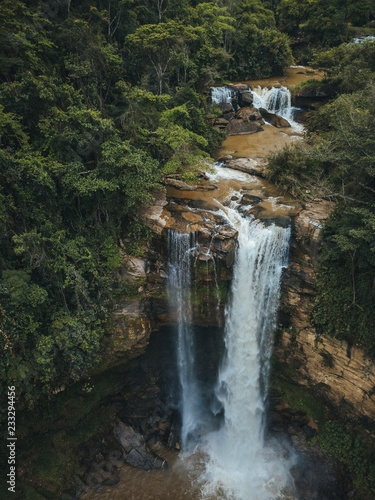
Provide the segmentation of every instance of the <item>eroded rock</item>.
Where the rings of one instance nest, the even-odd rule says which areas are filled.
[[[284,118],[274,113],[272,113],[268,111],[264,108],[259,108],[259,112],[260,112],[264,120],[269,123],[275,127],[280,128],[286,128],[291,126],[289,122]]]
[[[148,447],[143,436],[137,432],[131,427],[120,421],[118,421],[114,428],[114,433],[116,438],[121,445],[123,450],[123,460],[130,465],[136,467],[149,471],[153,469],[160,469],[167,468],[168,465],[166,461],[152,453],[152,452]]]

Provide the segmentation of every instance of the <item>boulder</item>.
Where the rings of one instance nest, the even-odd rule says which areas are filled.
[[[258,218],[266,226],[275,225],[280,227],[287,228],[291,226],[291,218],[287,216],[267,217],[263,216],[260,214]]]
[[[248,91],[250,89],[249,85],[243,83],[239,83],[237,84],[231,84],[230,87],[231,88],[236,91]]]
[[[256,120],[256,116],[252,110],[256,108],[241,108],[229,122],[225,130],[228,135],[238,135],[251,134],[263,130],[262,128],[263,120],[259,121]]]
[[[239,106],[242,107],[248,106],[252,104],[253,102],[253,94],[249,91],[241,91],[240,93],[239,91],[238,102]]]
[[[153,454],[147,445],[142,435],[137,432],[131,427],[120,421],[119,420],[114,429],[115,436],[121,445],[123,450],[123,460],[130,465],[148,471],[155,469],[162,469],[167,468],[167,462],[161,458]]]
[[[257,122],[245,122],[236,120],[229,123],[226,129],[226,133],[230,136],[235,135],[243,135],[252,134],[263,130],[262,126]]]
[[[232,104],[230,103],[219,103],[218,106],[220,110],[224,113],[232,112],[233,110]]]
[[[189,191],[196,191],[198,186],[194,185],[190,185],[182,181],[172,178],[165,177],[162,182],[167,185],[175,188],[180,190]]]
[[[259,112],[260,112],[264,120],[266,121],[275,127],[280,128],[289,127],[291,126],[289,122],[287,120],[280,116],[276,114],[272,113],[268,111],[264,108],[259,108]]]
[[[251,175],[255,175],[260,177],[264,177],[266,169],[266,164],[263,159],[243,158],[236,158],[226,161],[225,167],[241,171],[247,173]]]
[[[244,107],[242,108],[236,112],[235,117],[237,119],[241,119],[245,121],[259,121],[262,125],[264,122],[262,116],[258,109],[254,107]]]

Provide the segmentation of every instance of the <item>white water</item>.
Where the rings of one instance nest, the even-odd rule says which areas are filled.
[[[356,43],[354,44],[369,42],[374,42],[375,40],[375,36],[370,35],[368,36],[363,36],[358,38],[352,39],[354,40],[350,43]]]
[[[281,116],[287,120],[295,131],[301,133],[303,132],[303,126],[294,121],[294,112],[295,108],[291,105],[291,94],[288,87],[272,87],[270,88],[258,86],[252,90],[253,99],[253,106],[257,108],[263,108],[272,113],[275,113]],[[224,87],[211,87],[211,98],[213,103],[232,103],[234,92],[231,88],[223,86]]]
[[[257,86],[259,87],[253,89],[253,106],[257,108],[264,108],[269,112],[278,114],[287,120],[296,131],[301,132],[303,131],[303,126],[295,122],[293,117],[295,108],[291,104],[291,94],[288,87],[272,87],[270,88]]]
[[[211,87],[211,95],[212,103],[216,104],[225,103],[232,103],[232,99],[234,95],[234,91],[231,88],[223,86],[224,87]]]
[[[177,314],[177,359],[181,398],[180,403],[180,409],[182,420],[181,440],[185,448],[189,440],[197,434],[200,424],[200,416],[201,408],[200,393],[196,377],[194,337],[192,327],[192,309],[190,293],[191,283],[191,252],[196,246],[196,233],[183,234],[169,229],[168,237],[169,271],[168,288],[169,302]]]
[[[202,437],[195,450],[198,454],[198,461],[203,466],[198,479],[201,489],[202,498],[236,500],[271,500],[293,498],[294,488],[290,472],[291,463],[289,455],[281,445],[265,437],[265,423],[267,388],[282,269],[287,265],[290,230],[273,225],[266,227],[261,222],[244,217],[237,212],[238,205],[228,197],[228,206],[222,206],[221,212],[238,231],[238,240],[230,300],[226,308],[225,331],[226,355],[218,376],[216,391],[218,414],[224,409],[224,420],[220,429],[208,433]],[[182,458],[187,463],[197,455],[191,453],[191,443],[197,443],[203,428],[203,402],[195,376],[196,366],[190,294],[191,276],[191,251],[198,245],[193,236],[170,231],[168,239],[169,249],[169,291],[170,303],[176,306],[178,327],[178,366],[181,389],[182,442],[185,452]],[[208,174],[211,180],[237,178],[249,181],[249,175],[216,165],[214,171]]]
[[[223,207],[223,212],[238,231],[238,246],[234,268],[231,299],[226,312],[225,340],[227,355],[219,375],[217,387],[217,396],[224,409],[224,423],[221,429],[208,435],[200,447],[207,456],[205,460],[205,472],[201,478],[203,497],[242,500],[266,500],[284,498],[293,494],[293,481],[289,472],[291,464],[279,445],[265,441],[265,406],[273,334],[278,303],[282,269],[287,265],[290,230],[273,225],[265,227],[261,222],[242,217],[236,210],[236,202],[232,201],[229,207]],[[246,175],[232,170],[216,166],[216,171],[211,175],[212,179]]]

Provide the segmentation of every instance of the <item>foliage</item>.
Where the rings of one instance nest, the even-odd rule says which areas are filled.
[[[319,426],[318,440],[321,447],[324,451],[330,454],[348,466],[351,471],[355,474],[355,485],[359,491],[364,491],[367,497],[368,493],[372,496],[375,492],[375,470],[371,455],[373,452],[373,442],[371,447],[361,436],[350,433],[343,427],[339,424],[333,421],[327,421]]]
[[[364,89],[351,94],[342,94],[314,114],[307,125],[309,133],[307,144],[288,147],[270,158],[270,178],[294,194],[303,197],[325,194],[339,203],[325,226],[317,283],[317,297],[313,315],[313,322],[318,330],[341,339],[346,339],[352,344],[366,348],[370,355],[375,356],[375,326],[372,312],[375,305],[374,287],[375,271],[375,241],[374,237],[375,219],[374,195],[375,191],[375,172],[374,168],[375,148],[373,139],[375,132],[375,89],[371,82],[365,79],[363,83]],[[360,55],[371,49],[366,47],[358,49]]]
[[[328,2],[324,0],[279,0],[275,9],[275,13],[279,28],[294,40],[294,51],[300,62],[305,63],[311,58],[314,49],[333,47],[349,40],[351,33],[351,25],[360,26],[368,22],[373,12],[374,4],[373,0],[335,0]]]
[[[336,89],[339,93],[346,92],[356,92],[366,87],[370,81],[374,81],[375,73],[375,43],[369,41],[359,44],[343,44],[325,51],[316,53],[312,59],[311,64],[316,67],[324,71],[331,80]]]

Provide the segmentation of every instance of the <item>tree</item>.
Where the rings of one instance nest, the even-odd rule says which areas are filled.
[[[180,21],[168,21],[170,22],[153,25],[144,25],[137,29],[135,33],[127,37],[126,42],[130,50],[134,51],[139,59],[146,57],[153,69],[156,79],[159,96],[163,93],[163,86],[168,74],[172,71],[176,58],[179,45],[183,43],[187,40],[191,40],[197,37],[190,28],[185,26]]]

